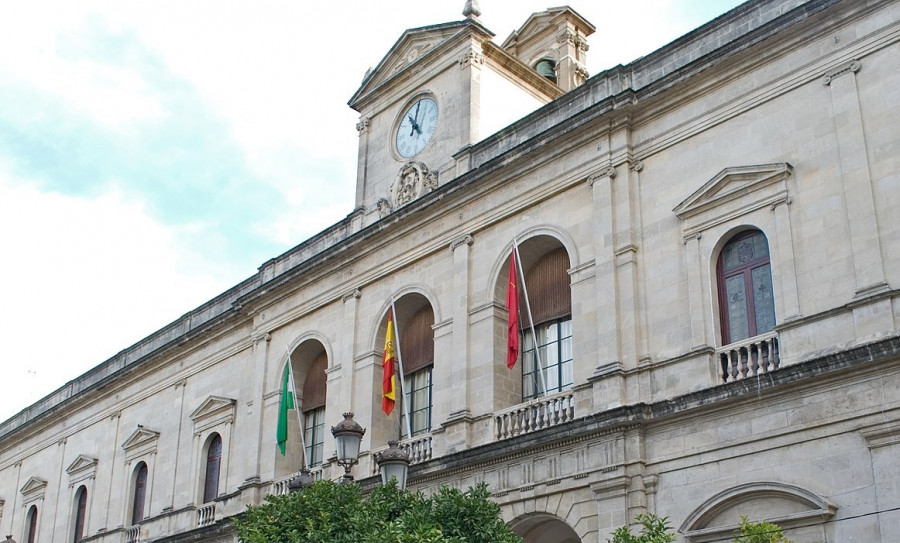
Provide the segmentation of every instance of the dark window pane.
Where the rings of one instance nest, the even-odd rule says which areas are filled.
[[[214,500],[218,495],[222,448],[222,442],[219,435],[215,435],[209,444],[207,455],[205,479],[203,502],[207,503]]]
[[[774,329],[775,321],[774,299],[772,289],[772,281],[770,265],[766,264],[752,270],[753,294],[755,309],[756,334],[762,334]]]
[[[304,412],[304,439],[306,459],[308,466],[315,466],[319,465],[323,462],[324,444],[324,428],[325,408],[321,407],[312,410]]]
[[[86,513],[87,497],[87,488],[83,486],[79,489],[77,497],[75,519],[73,535],[73,542],[77,543],[83,538],[85,517]]]
[[[147,465],[141,461],[136,471],[134,489],[134,494],[131,525],[136,524],[143,520],[145,499],[147,482]]]
[[[735,342],[749,337],[747,317],[747,302],[743,275],[736,275],[726,279],[725,287],[728,312],[729,326],[731,342]]]

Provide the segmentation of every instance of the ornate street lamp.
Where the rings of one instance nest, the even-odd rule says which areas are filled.
[[[338,425],[331,427],[331,431],[335,439],[337,451],[337,460],[338,464],[344,467],[345,471],[343,478],[345,482],[353,481],[353,477],[350,473],[351,467],[358,462],[359,451],[362,438],[366,430],[353,420],[354,413],[348,412],[343,414],[344,418]]]
[[[410,462],[410,458],[406,452],[398,446],[398,441],[392,440],[388,441],[389,448],[382,452],[376,454],[375,459],[379,466],[383,484],[388,484],[391,479],[396,479],[398,487],[402,490],[406,488],[407,475]]]
[[[302,468],[299,475],[291,479],[288,484],[288,488],[289,492],[297,492],[314,483],[315,481],[311,473],[307,468]]]

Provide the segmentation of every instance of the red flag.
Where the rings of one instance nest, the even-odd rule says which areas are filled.
[[[512,370],[518,358],[519,348],[518,303],[517,278],[515,259],[515,247],[510,255],[510,261],[508,287],[506,303],[508,310],[508,337],[507,366]]]
[[[392,414],[396,399],[396,386],[393,329],[392,309],[389,309],[387,327],[383,355],[382,410],[388,415]]]

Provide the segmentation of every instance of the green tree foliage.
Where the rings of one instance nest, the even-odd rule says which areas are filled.
[[[668,523],[668,517],[659,517],[653,514],[640,514],[636,516],[637,522],[641,524],[641,531],[638,535],[633,534],[628,526],[622,526],[613,532],[613,538],[607,542],[612,543],[671,543],[675,541],[676,537]]]
[[[793,543],[784,537],[782,529],[778,526],[764,521],[758,522],[750,522],[747,516],[741,516],[739,533],[736,533],[733,539],[734,543]]]
[[[377,487],[367,496],[363,496],[360,487],[354,484],[337,484],[330,481],[318,481],[302,491],[283,496],[270,496],[264,505],[249,508],[243,518],[235,521],[238,537],[244,543],[521,543],[521,539],[502,521],[498,505],[489,499],[490,495],[484,483],[464,491],[443,487],[432,496],[426,497],[420,493],[398,489],[395,484]]]

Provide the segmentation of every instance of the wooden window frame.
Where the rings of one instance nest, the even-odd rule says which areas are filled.
[[[145,519],[144,515],[146,496],[149,474],[149,468],[146,462],[142,461],[135,467],[134,473],[133,492],[131,519],[131,525],[136,525]]]
[[[208,443],[206,450],[205,474],[203,488],[203,503],[208,503],[213,501],[218,497],[219,491],[223,443],[221,435],[215,432]]]
[[[763,266],[769,265],[770,282],[773,286],[771,255],[768,239],[762,231],[757,229],[751,229],[733,236],[723,245],[718,257],[716,268],[716,273],[719,309],[720,330],[722,335],[722,345],[728,345],[737,341],[732,339],[732,334],[726,288],[726,279],[742,275],[746,300],[745,315],[747,323],[748,336],[738,341],[754,337],[769,331],[765,330],[761,332],[757,329],[757,313],[755,295],[752,280],[752,271]],[[726,248],[754,236],[762,236],[766,243],[766,252],[765,257],[759,257],[744,263],[726,272],[724,266]]]
[[[87,486],[81,485],[76,492],[75,507],[75,513],[72,543],[77,543],[83,539],[85,526],[87,502]]]

